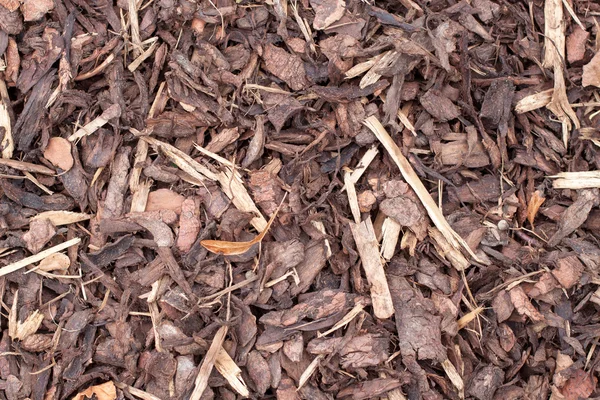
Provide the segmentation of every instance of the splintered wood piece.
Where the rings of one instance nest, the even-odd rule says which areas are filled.
[[[383,258],[389,261],[393,256],[400,236],[401,230],[401,225],[397,222],[391,218],[386,217],[382,226],[382,238],[381,251]]]
[[[358,224],[351,223],[350,226],[363,267],[368,281],[370,285],[371,297],[375,316],[381,319],[390,318],[394,313],[394,308],[384,269],[383,263],[380,256],[378,243],[370,216],[366,220]]]
[[[132,62],[127,67],[130,72],[134,72],[147,58],[151,56],[154,51],[155,51],[159,44],[158,42],[158,38],[154,38],[154,41],[150,47],[141,54]]]
[[[160,398],[149,393],[134,387],[119,382],[115,382],[115,386],[122,390],[125,390],[134,396],[144,400],[162,400]]]
[[[222,345],[228,331],[228,327],[224,325],[217,331],[209,348],[205,356],[195,381],[195,386],[193,391],[189,398],[191,400],[200,400],[201,397],[208,385],[208,380],[213,368],[219,352],[222,348]]]
[[[139,138],[147,142],[156,149],[161,151],[176,165],[182,170],[193,177],[202,182],[206,179],[217,181],[217,174],[216,174],[206,167],[200,164],[192,158],[177,148],[169,144],[148,136],[140,136]]]
[[[67,139],[71,142],[73,142],[81,138],[92,134],[111,120],[120,116],[121,114],[121,110],[119,104],[114,104],[109,107],[99,116],[78,130]]]
[[[41,165],[34,164],[11,159],[1,158],[0,161],[0,165],[7,166],[11,168],[16,169],[21,171],[25,171],[33,173],[38,173],[44,175],[55,175],[56,173],[54,170]]]
[[[325,355],[321,354],[316,357],[312,361],[305,370],[304,370],[299,379],[298,388],[299,391],[310,378],[317,368],[321,360],[324,356]]]
[[[554,90],[551,101],[546,107],[555,114],[562,123],[563,139],[563,143],[567,148],[571,126],[571,121],[578,130],[580,127],[579,119],[573,110],[567,97],[564,73],[565,48],[566,40],[565,35],[566,25],[564,16],[562,0],[545,0],[544,7],[544,36],[545,40],[544,45],[545,51],[543,63],[543,67],[552,68],[554,73]]]
[[[344,177],[344,181],[347,192],[350,207],[354,220],[356,224],[360,223],[361,214],[356,191],[354,184],[351,180],[350,173],[345,171]]]
[[[371,163],[375,158],[379,152],[376,146],[372,146],[363,156],[359,162],[357,166],[350,174],[350,179],[353,184],[356,184],[360,179]],[[345,184],[341,191],[343,193],[346,189]]]
[[[250,393],[248,388],[242,377],[242,371],[228,353],[221,347],[217,354],[214,365],[217,370],[228,382],[233,389],[239,394],[244,397],[248,397]]]
[[[552,99],[554,88],[527,96],[518,101],[515,107],[515,111],[520,114],[538,109],[544,107],[549,104]]]
[[[88,220],[93,216],[84,213],[80,213],[69,211],[47,211],[38,214],[30,219],[30,221],[40,220],[44,219],[48,219],[54,226],[58,226],[67,225]]]
[[[127,7],[128,12],[129,22],[131,33],[131,42],[133,45],[133,53],[136,58],[141,55],[143,51],[142,43],[140,33],[139,21],[138,12],[138,7],[142,4],[135,0],[128,0]]]
[[[74,238],[65,242],[40,252],[34,255],[27,257],[16,262],[8,265],[0,269],[0,277],[4,276],[8,274],[16,271],[27,266],[42,260],[50,255],[58,252],[77,244],[81,242],[81,238]]]
[[[600,170],[594,171],[572,172],[563,172],[548,177],[555,179],[553,182],[553,188],[560,189],[577,189],[600,188]]]
[[[349,323],[358,315],[362,312],[365,306],[362,302],[358,302],[346,315],[331,328],[323,333],[319,333],[318,336],[320,338],[328,335],[332,333],[341,328]]]
[[[408,161],[399,148],[389,135],[383,126],[375,116],[371,116],[364,121],[365,125],[371,130],[386,149],[399,168],[402,175],[406,181],[416,193],[423,205],[427,211],[429,216],[435,225],[453,248],[458,250],[462,246],[476,261],[480,261],[464,240],[454,231],[445,218],[435,201],[431,196],[421,181]]]
[[[464,383],[462,378],[450,360],[446,358],[441,364],[448,377],[459,393],[459,396],[461,399],[464,398]]]
[[[441,233],[438,229],[431,227],[428,230],[429,235],[433,240],[434,246],[441,257],[448,260],[456,269],[460,271],[464,270],[469,267],[470,264],[460,251],[450,245],[446,239]]]
[[[2,94],[6,89],[5,84],[3,79],[0,84],[5,87],[0,88],[0,127],[4,128],[4,134],[2,140],[0,144],[2,147],[2,158],[7,159],[13,158],[12,157],[14,149],[14,142],[12,132],[12,128],[9,111]]]

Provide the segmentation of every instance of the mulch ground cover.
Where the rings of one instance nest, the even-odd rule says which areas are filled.
[[[583,0],[0,0],[0,400],[230,399],[553,400],[599,399],[600,347],[600,2]]]

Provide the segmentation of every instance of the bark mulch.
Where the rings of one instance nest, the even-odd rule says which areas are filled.
[[[599,399],[600,275],[600,3],[588,0],[116,0],[0,0],[0,400],[229,399],[556,400]]]

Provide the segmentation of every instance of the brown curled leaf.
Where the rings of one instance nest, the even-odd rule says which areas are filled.
[[[216,240],[204,240],[200,242],[202,246],[212,253],[226,255],[230,256],[242,254],[246,252],[254,245],[261,242],[268,231],[287,196],[287,192],[268,222],[264,230],[251,241],[241,242],[235,242]]]

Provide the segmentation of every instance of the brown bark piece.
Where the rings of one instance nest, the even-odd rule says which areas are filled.
[[[499,367],[492,365],[487,365],[477,372],[473,378],[467,390],[470,395],[479,400],[492,400],[495,392],[504,381],[505,373]]]
[[[569,289],[579,282],[583,272],[584,272],[584,266],[574,254],[555,261],[557,266],[552,272],[552,274],[556,279],[565,289]]]
[[[435,306],[432,301],[424,298],[420,292],[414,290],[405,278],[395,275],[396,271],[390,271],[390,288],[394,302],[396,325],[398,333],[400,351],[404,357],[420,360],[436,360],[440,362],[446,358],[445,350],[441,342],[441,317],[435,314]]]
[[[380,209],[384,214],[393,219],[401,225],[410,227],[418,223],[424,216],[417,204],[412,200],[406,197],[396,197],[391,199],[387,199],[381,202]]]
[[[519,314],[527,316],[537,322],[545,320],[540,312],[535,308],[531,302],[521,286],[517,286],[509,291],[511,300],[515,308]]]
[[[176,243],[179,250],[184,253],[188,252],[195,242],[200,231],[200,213],[199,200],[192,198],[186,198],[181,204],[181,213],[179,219],[179,230]]]
[[[269,388],[271,383],[271,376],[268,364],[258,351],[253,351],[248,354],[247,365],[248,373],[250,377],[256,386],[256,390],[262,397]]]
[[[578,25],[574,25],[572,33],[568,36],[566,41],[567,61],[571,64],[578,62],[583,60],[585,55],[587,41],[590,35],[588,31],[584,30]]]
[[[63,138],[59,137],[53,137],[49,139],[48,145],[44,151],[44,157],[54,165],[58,167],[64,171],[69,171],[73,166],[74,162],[73,158],[71,154],[71,143],[67,140]]]
[[[267,71],[286,82],[292,90],[302,90],[308,87],[309,83],[307,79],[302,60],[299,56],[290,54],[285,50],[268,43],[264,48],[263,57]]]
[[[585,189],[579,191],[579,195],[575,202],[565,210],[558,224],[558,229],[554,235],[548,240],[548,246],[553,247],[559,244],[561,240],[569,235],[582,225],[586,220],[592,208],[597,206],[600,202],[600,197],[598,189]]]
[[[31,222],[29,231],[23,235],[23,239],[29,251],[34,254],[38,253],[54,236],[56,233],[56,228],[48,219],[32,220]]]
[[[24,0],[21,6],[21,10],[23,14],[24,21],[28,22],[32,21],[36,21],[40,19],[47,13],[54,9],[54,2],[51,0]]]
[[[341,18],[344,14],[346,5],[344,0],[310,0],[311,7],[315,10],[315,17],[313,21],[313,27],[317,30],[323,30]]]
[[[185,200],[183,196],[171,190],[167,189],[159,189],[149,193],[146,207],[146,211],[153,211],[170,210],[174,211],[178,214],[181,214],[182,210],[182,206]]]

